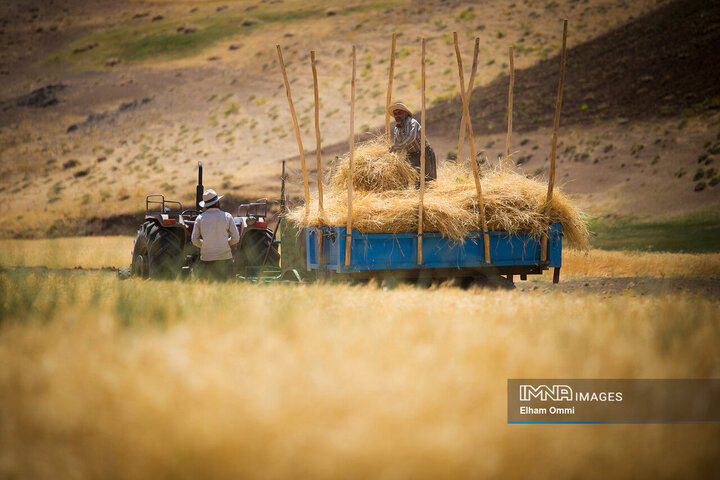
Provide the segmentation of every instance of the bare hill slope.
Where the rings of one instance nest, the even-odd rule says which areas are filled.
[[[614,30],[569,49],[562,118],[563,125],[593,124],[599,121],[620,118],[647,120],[659,117],[678,117],[720,108],[720,64],[716,56],[720,49],[720,3],[710,0],[683,0],[673,2]],[[518,71],[515,79],[516,105],[513,127],[521,132],[552,125],[560,63],[558,58],[550,58],[528,68]],[[494,133],[489,126],[504,126],[507,116],[507,78],[503,76],[487,85],[475,89],[471,98],[474,129],[480,134]],[[453,127],[459,123],[461,106],[458,97],[447,103],[433,108],[428,113],[429,128],[436,134],[454,134]]]

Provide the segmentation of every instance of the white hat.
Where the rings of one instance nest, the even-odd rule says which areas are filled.
[[[387,109],[388,113],[392,115],[396,110],[400,110],[405,112],[411,117],[412,117],[412,113],[409,108],[405,104],[400,102],[397,102],[387,107]]]
[[[199,206],[203,208],[210,207],[219,201],[219,200],[225,196],[223,195],[218,196],[214,189],[207,189],[203,194],[203,201],[199,201]]]

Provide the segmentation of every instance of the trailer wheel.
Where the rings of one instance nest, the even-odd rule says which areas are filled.
[[[478,280],[472,277],[460,277],[455,279],[456,284],[462,289],[464,290],[468,290],[471,286],[481,284]],[[483,280],[485,279],[483,276]]]
[[[493,289],[504,290],[513,290],[516,288],[513,281],[501,275],[495,274],[488,274],[477,278],[474,284],[484,287]]]

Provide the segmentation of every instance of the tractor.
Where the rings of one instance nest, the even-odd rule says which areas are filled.
[[[151,194],[146,197],[145,218],[137,233],[132,254],[131,267],[120,269],[118,273],[121,278],[131,277],[172,279],[181,276],[188,276],[200,258],[200,251],[190,240],[196,217],[201,214],[199,205],[204,190],[202,179],[203,168],[202,163],[198,161],[198,183],[196,187],[196,204],[194,209],[184,209],[180,202],[166,199],[163,194]],[[278,271],[280,258],[273,231],[267,224],[267,199],[261,199],[255,202],[239,205],[234,221],[240,234],[240,242],[232,247],[233,261],[233,273],[241,277],[255,276],[267,271]]]
[[[475,284],[514,288],[513,277],[518,274],[523,281],[531,274],[542,274],[545,269],[554,268],[553,283],[559,282],[562,251],[562,232],[560,224],[549,224],[545,241],[526,233],[488,232],[492,263],[486,262],[484,255],[484,235],[480,232],[472,232],[461,242],[455,242],[437,233],[424,233],[421,258],[418,252],[418,234],[410,233],[363,234],[354,229],[349,236],[344,227],[303,227],[283,217],[285,210],[285,171],[283,162],[280,203],[281,212],[279,224],[281,238],[276,242],[276,234],[267,224],[267,199],[239,205],[234,221],[240,234],[240,242],[232,248],[234,277],[256,282],[277,281],[287,282],[335,280],[364,281],[371,279],[393,282],[401,280],[423,285],[451,279],[463,287]],[[117,272],[122,279],[131,276],[146,278],[172,278],[189,275],[201,254],[190,240],[204,188],[202,184],[202,164],[198,163],[198,183],[196,191],[196,209],[184,210],[180,202],[168,200],[161,193],[146,196],[145,220],[138,230],[132,255],[132,266]],[[349,262],[346,254],[346,244],[350,240]]]

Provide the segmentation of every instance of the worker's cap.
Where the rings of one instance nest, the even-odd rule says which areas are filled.
[[[225,196],[223,195],[218,196],[215,190],[211,189],[207,189],[203,194],[203,200],[199,202],[200,207],[204,208],[209,207],[213,205],[219,201],[219,200]]]
[[[399,102],[396,102],[388,107],[387,110],[391,115],[396,111],[399,110],[406,112],[408,115],[412,117],[412,113],[408,107],[404,104]]]

